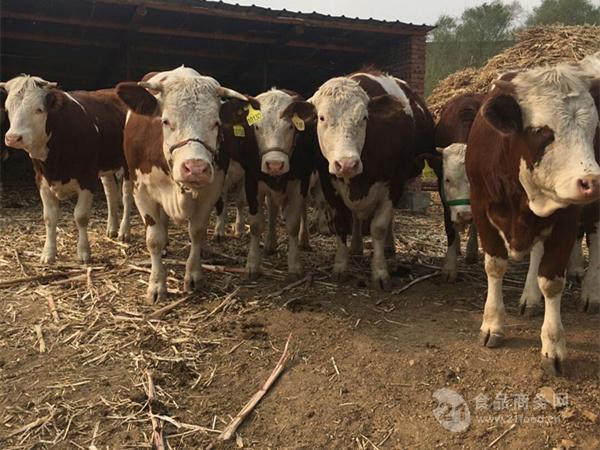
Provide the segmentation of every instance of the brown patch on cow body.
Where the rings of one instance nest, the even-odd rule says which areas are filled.
[[[160,117],[152,117],[131,112],[124,131],[124,148],[128,166],[131,172],[131,177],[135,182],[138,170],[144,174],[149,174],[155,166],[166,174],[169,174],[169,168],[162,149],[163,135]]]
[[[51,184],[56,181],[65,184],[74,178],[83,189],[92,190],[97,181],[99,172],[114,171],[124,168],[126,177],[129,177],[123,151],[123,129],[127,110],[111,88],[99,91],[77,91],[69,93],[73,100],[63,91],[54,90],[53,95],[59,100],[55,107],[48,110],[46,131],[50,138],[47,144],[49,151],[46,161],[33,161],[38,187],[42,176]]]
[[[350,78],[358,82],[360,86],[368,95],[371,98],[387,94],[387,93],[380,83],[379,83],[368,75],[358,73],[350,76]]]

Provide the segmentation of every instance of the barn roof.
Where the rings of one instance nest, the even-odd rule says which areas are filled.
[[[308,91],[330,76],[345,73],[377,60],[393,46],[406,42],[416,35],[424,36],[433,27],[393,21],[337,17],[316,13],[304,13],[202,0],[3,0],[1,19],[1,76],[3,80],[20,73],[33,73],[71,88],[93,88],[109,86],[126,79],[138,79],[149,71],[169,69],[184,64],[215,77],[223,83],[254,93],[272,84]]]

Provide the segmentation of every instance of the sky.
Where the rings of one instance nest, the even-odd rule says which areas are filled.
[[[238,3],[242,5],[249,5],[253,4],[276,9],[286,9],[292,11],[311,12],[315,11],[320,13],[353,17],[381,19],[415,23],[416,24],[434,24],[439,16],[443,14],[459,17],[464,9],[484,3],[484,0],[249,0],[224,0],[228,3]],[[525,11],[529,11],[540,4],[542,0],[518,0]]]

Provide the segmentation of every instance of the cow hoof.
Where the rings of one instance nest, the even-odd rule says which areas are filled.
[[[237,239],[243,238],[245,234],[245,232],[243,231],[236,231],[233,233],[233,237]]]
[[[583,297],[580,301],[578,309],[581,312],[585,312],[589,314],[596,314],[600,312],[600,302],[595,302],[589,299],[583,299]]]
[[[363,256],[363,248],[350,248],[349,252],[351,256]]]
[[[575,283],[580,284],[584,277],[584,270],[582,269],[580,270],[569,271],[567,274],[567,280],[573,283]]]
[[[384,291],[389,291],[391,288],[391,280],[389,276],[387,277],[372,278],[372,285],[374,289]]]
[[[299,248],[303,251],[307,251],[308,252],[312,251],[311,245],[307,243],[301,244],[303,243],[299,244]]]
[[[345,282],[349,280],[349,275],[347,271],[334,271],[332,275],[332,279],[334,282],[341,283]]]
[[[43,252],[40,258],[40,262],[44,264],[51,264],[55,262],[56,258],[56,253],[49,253]]]
[[[116,230],[107,230],[107,233],[106,233],[109,238],[113,239],[117,238],[118,234],[118,231]]]
[[[291,272],[287,274],[286,281],[290,282],[294,282],[300,280],[302,277],[302,273],[296,272]]]
[[[472,255],[467,254],[465,258],[465,264],[470,265],[477,264],[478,262],[478,254]]]
[[[496,333],[492,333],[489,331],[480,331],[479,341],[481,345],[490,348],[495,348],[501,346],[503,341],[503,335]]]
[[[455,270],[447,269],[443,269],[442,272],[442,280],[447,283],[453,283],[456,281],[457,277],[457,271]]]
[[[549,357],[542,354],[542,360],[541,365],[544,372],[548,375],[553,377],[560,376],[564,375],[564,362],[558,357]]]
[[[165,299],[167,294],[166,286],[161,286],[157,285],[149,288],[147,292],[146,299],[146,304],[152,305]]]
[[[118,240],[123,243],[128,243],[130,240],[130,235],[128,234],[119,234],[117,237]]]
[[[247,279],[250,281],[254,281],[258,279],[260,275],[260,272],[258,271],[253,270],[247,272]]]
[[[202,281],[201,279],[196,277],[196,278],[191,277],[189,278],[184,278],[184,282],[183,287],[184,292],[190,293],[201,290]]]
[[[225,236],[221,234],[214,234],[213,237],[213,241],[216,243],[220,243],[224,241],[225,240]]]
[[[525,317],[529,318],[539,316],[543,314],[543,309],[542,305],[538,304],[536,304],[529,306],[525,303],[521,303],[523,304],[520,304],[520,315],[522,315]]]
[[[80,263],[85,264],[89,263],[91,259],[90,250],[88,249],[89,250],[84,250],[78,251],[78,259]]]

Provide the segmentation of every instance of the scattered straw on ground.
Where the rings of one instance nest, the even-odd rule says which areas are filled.
[[[476,92],[483,93],[487,91],[493,79],[501,73],[516,69],[523,69],[541,65],[552,64],[567,61],[577,61],[588,55],[600,50],[600,26],[569,26],[555,25],[534,27],[515,33],[518,40],[516,44],[490,59],[483,68],[467,68],[450,75],[439,83],[427,100],[433,114],[437,116],[444,104],[456,95],[469,92]]]

